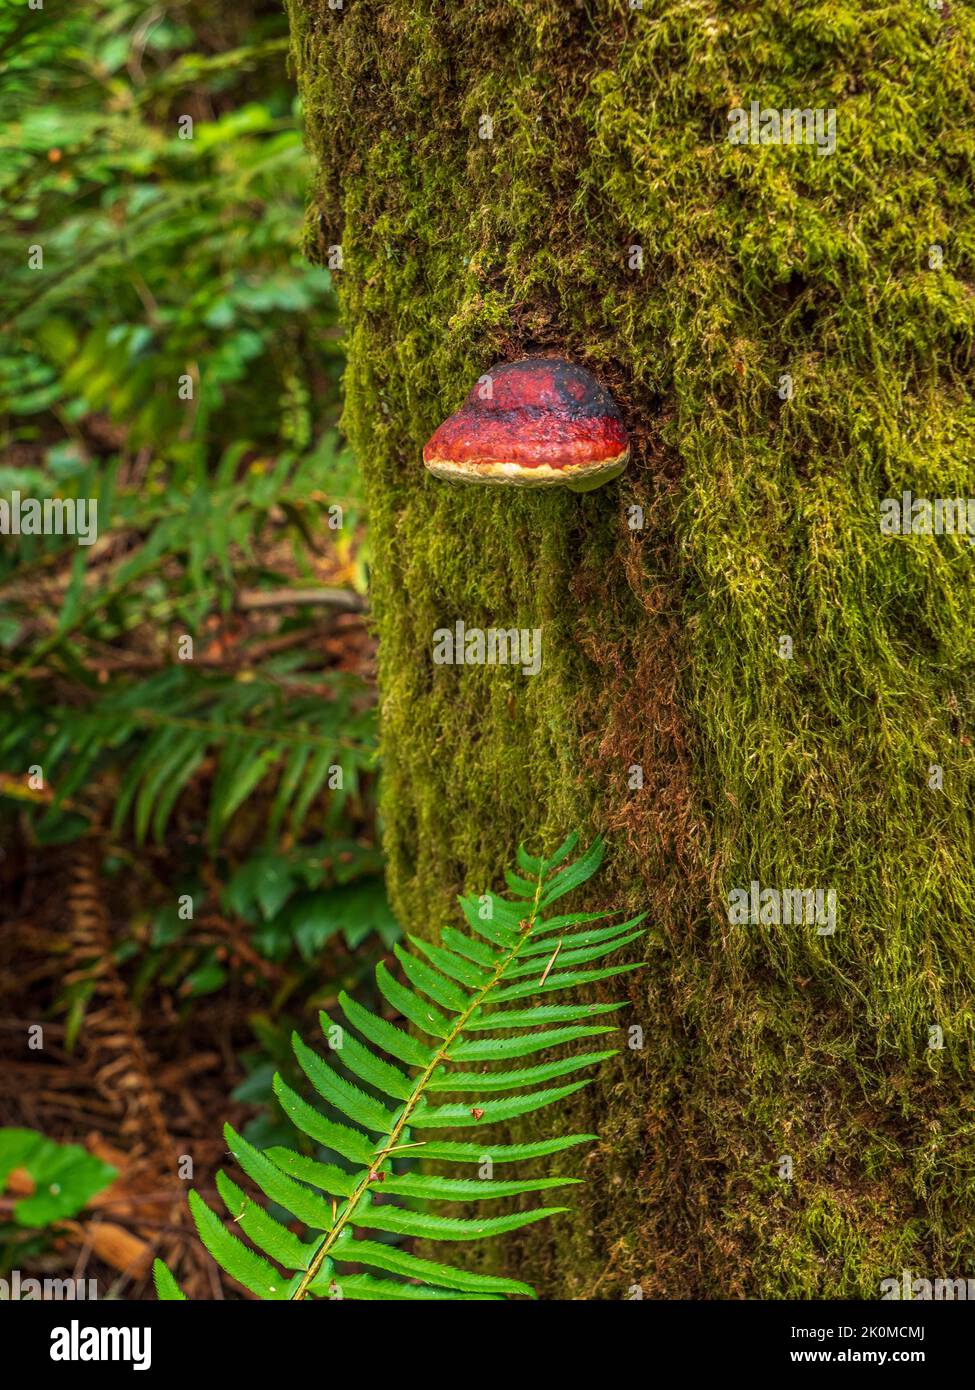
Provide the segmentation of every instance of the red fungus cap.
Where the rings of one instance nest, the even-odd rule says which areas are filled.
[[[586,491],[620,474],[629,456],[628,436],[619,410],[607,392],[586,369],[561,359],[537,357],[493,366],[474,386],[460,409],[436,429],[422,452],[426,468],[438,477],[465,481],[536,486],[563,485]]]

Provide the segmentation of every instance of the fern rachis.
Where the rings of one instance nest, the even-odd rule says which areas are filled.
[[[477,1202],[564,1186],[578,1180],[561,1177],[497,1180],[492,1165],[556,1153],[596,1136],[570,1135],[531,1143],[499,1145],[416,1138],[429,1129],[473,1128],[537,1112],[589,1083],[573,1077],[616,1053],[604,1047],[550,1060],[536,1055],[557,1046],[610,1033],[602,1019],[621,1005],[547,1004],[534,998],[632,970],[640,963],[594,968],[592,963],[637,939],[644,914],[620,924],[593,926],[614,913],[576,913],[544,919],[544,909],[591,877],[602,860],[601,842],[567,864],[578,837],[573,835],[547,860],[518,851],[519,872],[505,875],[514,900],[489,895],[460,899],[472,935],[445,927],[440,946],[414,939],[415,954],[396,947],[406,985],[380,964],[376,983],[387,1002],[425,1036],[421,1039],[340,995],[341,1010],[358,1037],[322,1015],[322,1026],[350,1080],[294,1035],[295,1058],[318,1095],[341,1119],[331,1119],[275,1077],[275,1092],[291,1122],[319,1145],[352,1165],[351,1170],[278,1147],[259,1152],[227,1126],[225,1131],[233,1157],[267,1197],[318,1234],[309,1242],[294,1234],[221,1173],[217,1188],[232,1217],[257,1251],[237,1240],[195,1192],[190,1205],[204,1245],[227,1272],[262,1298],[300,1300],[309,1295],[360,1298],[494,1298],[534,1292],[520,1281],[457,1270],[390,1245],[353,1236],[353,1229],[441,1240],[473,1240],[513,1230],[567,1209],[547,1206],[499,1217],[450,1217],[384,1200]],[[491,1177],[468,1179],[396,1168],[406,1159],[482,1164],[490,1157]],[[156,1273],[160,1298],[180,1297],[171,1275],[161,1266]],[[338,1273],[336,1265],[357,1265],[398,1277]],[[465,1099],[439,1105],[439,1093],[459,1094]],[[265,1256],[293,1273],[283,1277]]]

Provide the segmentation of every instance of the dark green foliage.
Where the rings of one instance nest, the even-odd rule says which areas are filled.
[[[272,659],[245,681],[180,665],[105,695],[91,712],[62,716],[58,734],[43,753],[43,766],[58,788],[58,802],[71,798],[108,760],[120,761],[119,750],[127,751],[114,810],[114,830],[122,830],[131,818],[138,843],[151,836],[161,844],[175,801],[206,757],[214,756],[215,768],[208,810],[208,835],[213,847],[238,807],[271,776],[277,787],[268,823],[268,841],[272,844],[286,822],[291,836],[300,834],[312,803],[328,787],[331,770],[335,784],[328,808],[333,826],[347,798],[358,793],[360,776],[373,761],[373,710],[354,706],[362,700],[361,684],[354,680],[310,680],[298,656]],[[138,753],[131,755],[138,735]]]
[[[383,861],[380,851],[349,841],[334,839],[288,851],[271,850],[250,857],[229,881],[223,895],[225,908],[255,926],[255,942],[267,958],[281,958],[294,945],[306,961],[314,960],[326,942],[339,932],[350,951],[354,951],[370,933],[375,932],[388,948],[399,936],[399,929],[391,915],[381,879]]]
[[[255,924],[257,948],[280,962],[297,950],[307,965],[335,929],[351,947],[373,930],[393,936],[377,852],[360,843],[371,819],[375,734],[370,692],[356,676],[327,669],[320,610],[289,605],[265,615],[241,609],[242,594],[315,583],[341,567],[346,585],[363,587],[358,476],[335,431],[341,358],[329,272],[309,266],[297,249],[308,168],[286,65],[286,20],[273,6],[245,4],[229,16],[207,0],[148,12],[140,0],[107,0],[33,10],[16,0],[0,0],[0,178],[4,332],[0,346],[0,498],[95,499],[97,543],[81,547],[72,535],[0,536],[0,823],[45,846],[106,834],[128,870],[146,842],[185,853],[186,890],[202,901],[200,844],[227,888],[224,906]],[[159,910],[136,979],[137,995],[159,976],[192,998],[226,979],[212,949],[194,951],[189,923],[168,907]],[[269,887],[254,912],[244,890],[252,853],[251,881],[269,881],[276,852],[289,892],[271,908]],[[43,267],[30,268],[31,247],[43,250]]]
[[[433,964],[397,948],[406,986],[379,968],[379,988],[423,1035],[408,1034],[342,995],[343,1025],[321,1016],[330,1049],[328,1062],[294,1035],[294,1055],[318,1099],[312,1107],[278,1077],[274,1088],[294,1127],[319,1145],[328,1162],[275,1146],[262,1153],[226,1126],[227,1145],[243,1170],[271,1202],[304,1225],[308,1234],[300,1238],[220,1173],[217,1185],[230,1217],[249,1245],[229,1230],[195,1192],[189,1198],[201,1240],[225,1271],[261,1298],[496,1298],[534,1292],[522,1281],[463,1271],[361,1235],[365,1232],[465,1243],[513,1231],[566,1209],[542,1206],[503,1215],[448,1216],[428,1207],[427,1203],[491,1201],[570,1185],[575,1178],[494,1179],[492,1166],[565,1150],[596,1136],[576,1134],[522,1144],[427,1139],[428,1131],[477,1129],[540,1111],[588,1084],[573,1078],[615,1054],[616,1049],[599,1048],[539,1062],[535,1055],[579,1037],[613,1033],[612,1025],[547,1028],[554,1014],[544,1000],[555,992],[636,969],[638,963],[568,971],[554,968],[559,958],[590,966],[641,936],[641,916],[619,924],[596,945],[579,949],[590,914],[564,914],[545,920],[544,909],[591,877],[603,859],[600,841],[577,859],[559,868],[578,838],[573,836],[549,859],[518,858],[528,878],[507,874],[513,897],[470,896],[460,901],[475,936],[451,934],[451,948],[423,948]],[[429,1169],[425,1159],[478,1165],[477,1177],[449,1176]],[[569,1006],[572,1018],[602,1017],[619,1005]],[[179,1296],[171,1277],[161,1269],[156,1280],[160,1299]],[[527,1009],[498,1008],[515,997],[532,1003]]]
[[[170,449],[187,467],[210,439],[308,448],[320,406],[309,399],[336,373],[337,349],[310,332],[312,322],[329,304],[329,272],[304,265],[294,247],[295,220],[306,169],[283,64],[281,22],[253,21],[236,49],[210,55],[191,52],[196,36],[185,20],[205,22],[205,8],[183,12],[183,23],[162,12],[142,28],[146,8],[133,0],[105,0],[93,6],[32,8],[4,0],[0,19],[14,76],[1,93],[0,188],[7,208],[0,235],[6,265],[5,310],[9,335],[0,364],[0,390],[14,440],[37,439],[49,411],[61,418],[60,467],[77,455],[77,434],[67,426],[96,409],[124,427],[129,448]],[[193,406],[177,397],[177,380],[187,371],[196,378]],[[30,245],[43,246],[44,269],[28,267]],[[262,100],[241,100],[241,88],[253,90],[256,68]],[[180,138],[182,115],[193,117],[192,138]],[[209,108],[205,114],[196,90],[205,78]]]
[[[192,20],[205,24],[206,10],[159,12],[144,29],[145,7],[129,0],[38,10],[3,0],[0,28],[8,69],[0,99],[0,189],[6,204],[0,239],[5,264],[5,333],[0,358],[0,421],[5,449],[0,495],[97,499],[99,545],[80,547],[72,536],[4,536],[0,560],[3,717],[0,727],[1,767],[15,778],[39,763],[67,801],[112,759],[129,768],[120,806],[133,805],[138,836],[161,835],[176,798],[208,751],[243,767],[220,787],[210,809],[211,841],[265,772],[280,770],[291,789],[278,804],[300,823],[322,783],[315,770],[344,722],[354,763],[368,757],[367,719],[349,716],[350,691],[323,683],[321,697],[288,701],[288,683],[299,684],[300,661],[269,668],[252,690],[200,670],[200,649],[216,615],[228,616],[242,584],[314,576],[313,560],[327,537],[346,549],[357,518],[354,477],[333,433],[339,353],[323,330],[334,318],[329,275],[302,262],[295,246],[306,167],[284,65],[282,18],[253,19],[228,51],[193,52]],[[198,648],[181,668],[144,682],[96,679],[104,651],[143,637],[147,628],[173,635],[160,660],[176,664],[176,633],[194,635]],[[342,530],[329,531],[325,507],[345,504]],[[62,678],[54,697],[36,673],[46,666]],[[194,116],[191,140],[178,135],[183,112]],[[312,764],[296,786],[295,761],[304,753]],[[43,268],[29,268],[29,247],[43,248]],[[242,99],[257,72],[262,100]],[[198,737],[178,720],[193,713]],[[56,809],[42,833],[55,836]]]

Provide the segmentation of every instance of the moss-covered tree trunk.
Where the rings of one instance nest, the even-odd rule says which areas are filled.
[[[345,426],[366,478],[381,669],[385,834],[394,904],[409,930],[433,934],[462,885],[494,884],[518,840],[549,849],[570,827],[607,836],[608,864],[590,902],[651,907],[646,970],[628,978],[644,1044],[605,1069],[568,1118],[598,1134],[573,1211],[495,1252],[550,1297],[624,1298],[638,1282],[647,1296],[876,1297],[885,1276],[975,1274],[972,961],[975,957],[974,552],[963,535],[883,535],[878,514],[884,497],[975,497],[975,414],[968,391],[975,306],[974,12],[952,0],[939,11],[918,0],[766,0],[762,5],[611,0],[384,0],[290,0],[294,59],[319,174],[307,241],[314,255],[334,261],[348,335]],[[617,396],[632,434],[633,460],[624,478],[591,495],[450,486],[424,474],[422,444],[492,362],[553,349],[589,367]],[[542,628],[542,670],[433,665],[433,632],[461,619],[469,626]],[[836,891],[836,929],[729,921],[729,893],[751,885]],[[819,108],[821,143],[731,143],[729,111]]]

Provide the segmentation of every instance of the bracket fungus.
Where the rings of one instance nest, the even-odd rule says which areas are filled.
[[[437,477],[461,481],[534,487],[561,485],[576,491],[590,491],[622,473],[629,456],[629,442],[621,413],[609,394],[586,369],[560,358],[536,357],[493,366],[473,387],[461,408],[436,429],[422,452],[426,468]]]

